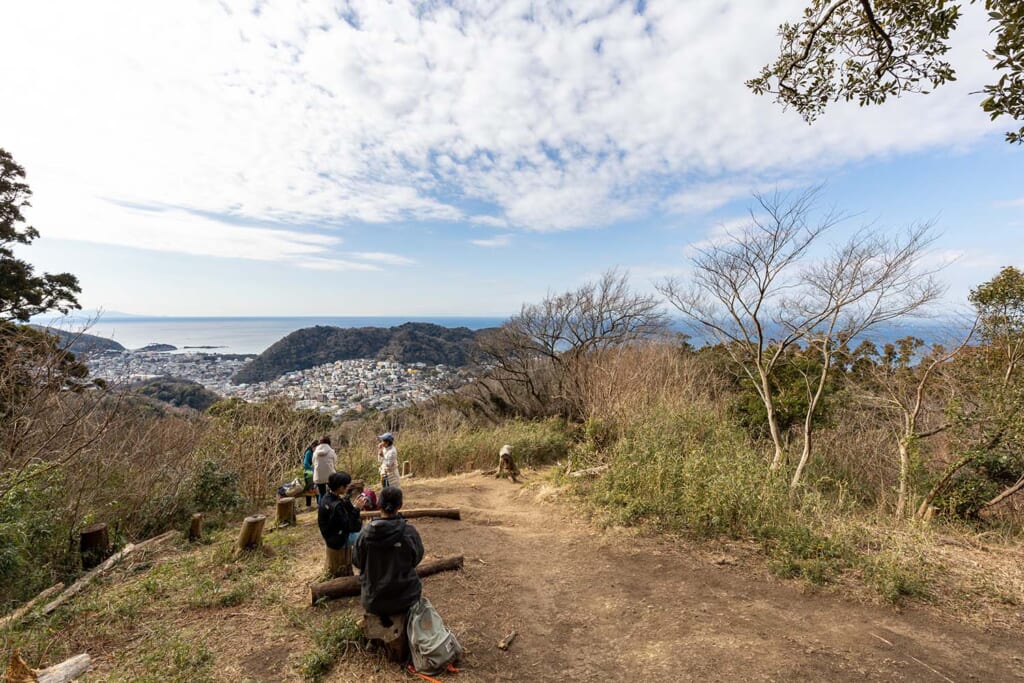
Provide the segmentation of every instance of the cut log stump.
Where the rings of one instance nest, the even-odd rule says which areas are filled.
[[[202,525],[203,517],[202,513],[194,513],[191,518],[189,533],[189,541],[194,542],[200,541],[202,537]]]
[[[82,567],[87,570],[97,566],[110,555],[110,545],[108,527],[106,523],[98,523],[85,527],[80,534],[80,550]]]
[[[413,474],[412,465],[411,461],[407,460],[403,462],[401,476],[404,477],[411,477]]]
[[[352,545],[347,545],[340,549],[335,549],[325,546],[326,552],[326,571],[332,578],[352,576],[353,572],[352,565]]]
[[[322,601],[356,596],[360,595],[360,582],[358,576],[347,576],[333,579],[325,582],[311,585],[312,604],[315,606]],[[417,576],[424,577],[445,571],[461,569],[465,560],[462,554],[422,563],[416,568]]]
[[[393,662],[403,663],[408,661],[410,653],[406,628],[406,614],[400,614],[390,616],[391,625],[385,627],[381,617],[365,612],[361,620],[364,637],[368,640],[379,640],[384,643],[387,653],[388,659]]]
[[[259,549],[262,545],[262,534],[266,519],[266,515],[255,515],[244,518],[234,552],[236,556],[244,552]]]
[[[292,497],[283,497],[277,501],[277,526],[296,526],[296,512],[295,499]]]

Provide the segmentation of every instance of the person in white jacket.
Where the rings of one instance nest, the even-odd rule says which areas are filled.
[[[330,475],[336,472],[337,455],[331,446],[330,436],[325,436],[320,439],[319,444],[313,452],[313,481],[318,491],[317,498],[318,506],[321,497],[327,494],[327,485]]]
[[[397,451],[394,445],[394,437],[390,432],[386,432],[378,437],[378,450],[379,472],[381,477],[382,487],[387,487],[400,488],[400,475]]]

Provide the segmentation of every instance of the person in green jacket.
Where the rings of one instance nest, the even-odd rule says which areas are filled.
[[[304,490],[307,494],[305,495],[306,507],[311,507],[311,500],[312,496],[309,492],[315,488],[313,481],[313,453],[319,442],[314,440],[306,449],[303,456]]]

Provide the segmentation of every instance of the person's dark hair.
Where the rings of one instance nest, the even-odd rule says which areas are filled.
[[[322,444],[331,445],[331,440],[329,436],[325,435],[319,440],[319,444]]]
[[[315,450],[318,445],[320,444],[320,440],[315,440],[311,442],[312,443],[308,446],[308,450]]]
[[[346,472],[336,472],[329,475],[328,482],[328,487],[331,491],[335,491],[346,488],[348,487],[352,480],[350,475]]]
[[[401,508],[403,503],[403,496],[401,488],[391,487],[386,487],[382,490],[379,501],[380,508],[384,513],[393,514]]]

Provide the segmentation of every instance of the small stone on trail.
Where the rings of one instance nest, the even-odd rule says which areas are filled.
[[[719,565],[724,565],[735,566],[739,563],[738,559],[732,556],[724,555],[719,557],[714,560],[714,564]]]

